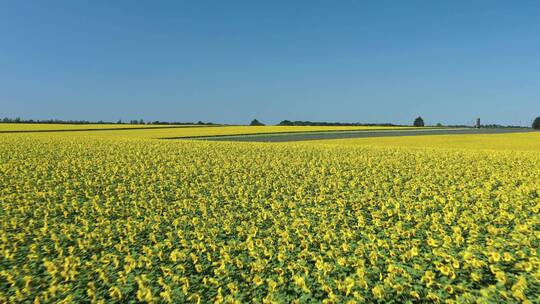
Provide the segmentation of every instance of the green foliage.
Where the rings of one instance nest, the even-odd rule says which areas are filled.
[[[0,134],[0,303],[533,303],[537,303],[540,292],[538,248],[540,232],[538,166],[540,153],[534,152],[455,149],[405,148],[391,143],[387,146],[313,143],[266,144],[124,138],[64,134]],[[528,137],[538,139],[540,133],[529,133]],[[515,137],[515,144],[521,143],[524,137]]]
[[[424,127],[424,121],[421,116],[417,117],[414,121],[413,126],[416,127]]]
[[[265,124],[261,122],[256,119],[253,119],[250,124],[250,126],[264,126]]]
[[[538,129],[536,130],[540,129],[540,117],[536,117],[534,121],[533,120],[532,128],[534,129]]]
[[[352,123],[340,122],[331,122],[309,121],[297,121],[283,120],[277,125],[282,126],[400,126],[392,123],[364,123],[356,122]]]

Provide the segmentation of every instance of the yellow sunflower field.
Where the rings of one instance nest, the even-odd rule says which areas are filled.
[[[526,151],[363,144],[359,141],[339,143],[244,143],[64,135],[2,134],[0,138],[0,303],[314,303],[407,303],[430,302],[453,303],[540,303],[540,149]]]

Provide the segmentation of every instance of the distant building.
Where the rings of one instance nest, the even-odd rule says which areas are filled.
[[[477,118],[476,121],[476,125],[475,126],[476,128],[480,128],[481,126],[480,122],[480,118]]]

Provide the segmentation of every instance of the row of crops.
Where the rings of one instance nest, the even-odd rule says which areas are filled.
[[[18,132],[41,131],[63,131],[96,130],[111,130],[134,129],[168,128],[185,127],[192,127],[192,125],[154,125],[150,124],[146,125],[142,124],[57,124],[39,123],[35,124],[17,123],[0,123],[0,132]]]
[[[3,134],[0,140],[0,303],[158,302],[229,303],[240,302],[273,303],[305,302],[350,303],[374,302],[397,303],[422,301],[455,303],[540,302],[540,216],[540,152],[443,149],[401,147],[395,143],[358,145],[354,142],[273,144],[151,140],[88,136]]]
[[[108,124],[98,125],[83,125],[27,124],[0,124],[0,133],[33,132],[47,132],[49,135],[62,137],[69,136],[80,136],[100,138],[151,138],[155,139],[162,138],[181,138],[207,136],[238,135],[285,133],[308,132],[358,131],[383,130],[409,130],[413,127],[390,127],[368,126],[206,126],[184,125],[113,125]]]
[[[481,150],[510,151],[533,151],[540,152],[540,132],[524,132],[520,133],[492,134],[457,135],[451,134],[447,135],[425,136],[408,136],[361,138],[355,138],[313,141],[308,141],[304,143],[310,145],[314,143],[327,145],[348,146],[364,146],[387,147],[415,148],[430,148],[474,151]]]

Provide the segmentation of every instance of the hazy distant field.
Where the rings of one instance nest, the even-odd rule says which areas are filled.
[[[134,302],[207,303],[240,302],[411,303],[415,302],[476,303],[540,302],[540,133],[393,137],[275,143],[229,142],[154,139],[161,137],[172,137],[316,130],[328,130],[320,127],[204,127],[194,128],[0,134],[0,303],[32,302],[37,303],[125,303]]]
[[[193,125],[159,125],[131,124],[40,124],[12,123],[0,123],[0,132],[5,131],[44,131],[67,130],[89,130],[112,129],[128,129],[133,128],[137,129],[150,128],[162,128],[177,127],[181,128],[186,126],[190,127]]]
[[[456,135],[415,136],[395,137],[359,138],[310,141],[303,142],[307,144],[319,144],[343,146],[356,145],[363,146],[386,147],[417,148],[432,148],[455,149],[470,149],[477,150],[481,149],[494,150],[523,151],[533,151],[540,152],[540,132],[527,132],[525,133],[497,134]]]
[[[77,131],[71,132],[67,131],[59,133],[46,133],[52,136],[91,136],[101,138],[107,137],[114,138],[179,138],[205,136],[230,135],[273,133],[302,132],[336,131],[351,130],[403,130],[412,128],[410,127],[390,127],[342,126],[338,127],[334,126],[241,126],[177,126],[165,127],[158,125],[129,125],[133,128],[137,128],[137,126],[141,126],[146,129],[122,130],[105,130]],[[37,128],[33,124],[27,128]],[[2,126],[0,123],[0,131]],[[118,125],[110,125],[114,127]]]
[[[197,139],[220,141],[257,142],[287,142],[327,140],[363,138],[396,137],[407,136],[411,136],[415,137],[419,136],[448,135],[496,134],[533,132],[533,129],[487,128],[483,129],[467,128],[414,128],[391,129],[352,130],[307,132],[273,133],[267,133],[221,136],[210,136]]]

